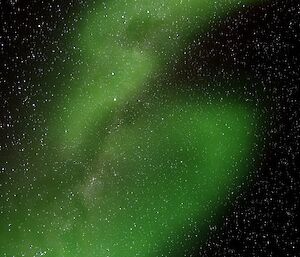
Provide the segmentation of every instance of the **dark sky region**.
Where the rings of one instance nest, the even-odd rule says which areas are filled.
[[[299,36],[300,4],[296,1],[217,1],[209,3],[198,1],[139,1],[39,1],[3,0],[0,4],[0,108],[0,256],[132,257],[185,256],[194,257],[231,256],[299,256],[299,229],[296,224],[299,214],[299,54]]]

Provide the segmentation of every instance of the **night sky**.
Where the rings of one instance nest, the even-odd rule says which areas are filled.
[[[299,217],[299,102],[300,4],[296,1],[225,0],[214,1],[198,0],[153,0],[133,1],[99,0],[49,1],[1,0],[0,5],[0,140],[0,256],[107,257],[177,257],[299,256],[300,235],[296,221]]]

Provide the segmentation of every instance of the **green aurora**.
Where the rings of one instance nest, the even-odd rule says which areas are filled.
[[[230,200],[244,182],[249,172],[249,162],[260,122],[254,106],[230,97],[216,96],[213,100],[192,91],[183,93],[156,83],[152,74],[160,74],[172,59],[177,57],[196,32],[209,30],[209,23],[214,16],[223,17],[242,6],[241,1],[209,1],[203,0],[177,1],[131,1],[114,1],[96,6],[79,28],[80,40],[72,43],[82,52],[84,67],[79,72],[80,78],[70,83],[67,95],[68,101],[59,98],[61,107],[48,118],[49,133],[46,163],[42,163],[36,155],[30,157],[38,171],[32,171],[32,181],[24,184],[8,201],[1,197],[2,208],[0,226],[0,256],[130,257],[137,256],[146,257],[183,255],[193,242],[206,239],[208,225],[224,212],[223,204]],[[253,4],[257,1],[248,0],[242,4]]]

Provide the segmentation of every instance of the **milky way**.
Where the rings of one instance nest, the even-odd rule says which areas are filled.
[[[276,158],[268,153],[284,144],[274,136],[285,121],[278,118],[290,115],[289,121],[296,121],[293,97],[295,70],[290,57],[285,62],[283,57],[278,68],[273,59],[287,49],[293,49],[293,41],[281,48],[278,43],[284,36],[264,42],[263,25],[255,26],[251,22],[267,17],[266,5],[254,0],[242,1],[132,1],[122,1],[80,2],[76,4],[37,3],[46,9],[17,17],[35,5],[23,5],[16,1],[10,1],[3,6],[4,17],[2,50],[5,72],[1,73],[1,85],[7,85],[7,90],[1,91],[3,115],[1,126],[4,136],[1,140],[0,221],[0,254],[4,256],[128,257],[193,256],[246,256],[244,252],[251,248],[259,256],[258,249],[227,242],[242,240],[241,231],[253,235],[244,242],[256,242],[250,227],[240,228],[228,213],[233,212],[246,217],[247,210],[235,211],[249,200],[249,204],[256,203],[250,216],[259,217],[258,213],[267,213],[266,217],[279,211],[259,211],[260,198],[252,198],[248,194],[257,187],[259,193],[271,185],[264,176],[267,170],[278,170],[272,164]],[[288,157],[280,157],[279,168],[286,161],[289,170],[295,170],[296,147],[290,141],[283,149],[290,149]],[[263,238],[269,238],[261,248],[272,257],[272,249],[266,248],[275,237],[275,232],[266,233],[258,228],[255,232]],[[283,209],[293,225],[295,209],[287,202]],[[294,252],[296,240],[286,235],[287,251]],[[14,43],[10,43],[14,24],[20,24]],[[283,199],[279,189],[266,202],[271,203],[273,199]],[[285,92],[279,92],[279,81],[289,89]],[[299,130],[284,131],[280,139]],[[289,235],[294,235],[295,227],[290,225]],[[238,230],[233,236],[230,224]],[[285,192],[292,188],[284,184]],[[6,14],[16,15],[11,20]],[[285,100],[289,108],[286,115]],[[288,26],[294,26],[292,18]],[[294,72],[288,73],[286,67]],[[256,218],[262,222],[265,218]]]

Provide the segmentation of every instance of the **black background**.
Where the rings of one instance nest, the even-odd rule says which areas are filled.
[[[271,116],[267,129],[263,154],[252,175],[252,182],[248,190],[231,203],[230,210],[218,223],[212,225],[207,242],[186,250],[186,256],[299,256],[299,230],[296,224],[299,214],[299,92],[299,70],[300,4],[296,1],[272,1],[272,3],[249,8],[243,8],[221,21],[216,18],[211,24],[211,30],[194,38],[192,42],[185,51],[185,55],[171,65],[167,75],[170,81],[194,81],[208,78],[212,80],[228,80],[242,75],[252,81],[250,87],[244,88],[241,96],[253,101],[264,101],[268,103],[263,111]],[[1,56],[0,69],[0,101],[1,107],[0,133],[1,141],[1,182],[9,179],[8,168],[23,169],[27,167],[14,167],[13,161],[24,145],[33,144],[31,137],[27,132],[34,122],[40,137],[44,134],[45,117],[35,108],[47,109],[49,102],[54,101],[61,92],[54,86],[56,81],[68,80],[70,73],[65,63],[71,64],[77,52],[64,42],[77,38],[76,29],[79,21],[88,10],[92,10],[95,3],[83,1],[5,1],[0,2],[0,52]],[[58,66],[62,69],[60,74],[56,71]],[[264,97],[260,95],[261,89],[265,92]],[[46,78],[52,78],[51,83]]]

